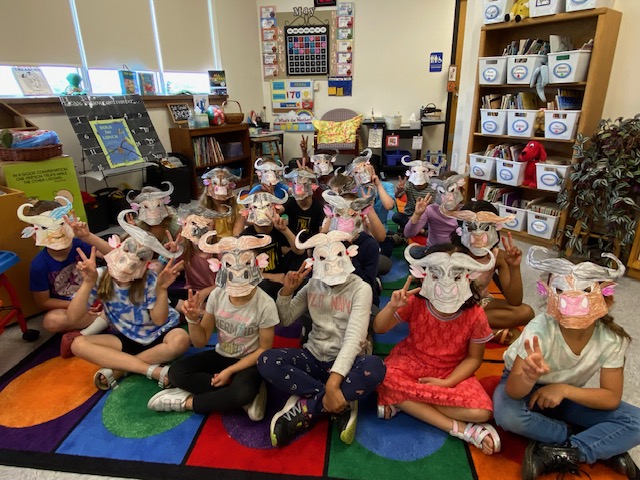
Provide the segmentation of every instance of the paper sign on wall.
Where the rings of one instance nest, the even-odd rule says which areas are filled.
[[[432,72],[440,72],[442,71],[443,59],[443,52],[432,52],[430,55],[430,60],[429,71]]]
[[[294,110],[312,110],[313,106],[313,80],[307,79],[299,80],[275,80],[271,82],[271,88],[272,106],[274,111],[279,112]]]

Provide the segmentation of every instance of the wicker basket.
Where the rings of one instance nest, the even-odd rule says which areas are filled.
[[[0,148],[0,161],[35,161],[42,160],[62,155],[62,144],[55,144],[46,146],[30,148]]]
[[[239,124],[243,122],[245,118],[244,114],[242,113],[242,109],[240,104],[236,101],[232,100],[227,100],[222,104],[222,108],[224,112],[225,118],[225,123],[230,124]],[[225,109],[227,102],[232,102],[237,103],[240,111],[240,113],[228,113]]]

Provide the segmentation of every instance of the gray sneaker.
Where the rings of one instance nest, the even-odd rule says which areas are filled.
[[[260,388],[258,393],[254,399],[250,404],[243,406],[248,415],[251,420],[256,421],[261,421],[264,417],[266,409],[267,394],[265,382],[261,382]]]

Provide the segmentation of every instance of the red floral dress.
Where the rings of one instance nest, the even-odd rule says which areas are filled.
[[[455,316],[443,318],[434,312],[429,302],[418,296],[412,296],[407,305],[399,309],[395,315],[398,320],[408,322],[410,331],[408,337],[395,346],[385,361],[387,371],[383,382],[378,388],[378,403],[382,405],[397,404],[407,400],[430,404],[468,408],[493,409],[491,400],[474,375],[451,388],[418,383],[418,379],[424,377],[447,378],[468,354],[469,343],[487,343],[493,336],[485,312],[481,307],[477,306],[458,312]]]

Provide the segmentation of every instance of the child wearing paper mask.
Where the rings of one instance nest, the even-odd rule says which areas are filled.
[[[178,217],[174,209],[168,205],[170,201],[170,196],[173,192],[174,188],[170,182],[166,181],[161,184],[168,184],[167,190],[162,190],[152,186],[147,186],[143,187],[139,194],[134,197],[131,196],[132,191],[127,194],[127,199],[133,211],[137,212],[137,216],[134,220],[134,215],[127,216],[127,221],[151,233],[163,244],[173,240],[178,235],[180,228],[178,221]]]
[[[288,187],[282,183],[282,180],[285,168],[283,164],[280,160],[275,160],[271,158],[257,158],[254,164],[254,168],[260,182],[260,184],[256,185],[250,190],[249,194],[260,192],[264,192],[271,193],[281,200],[288,192]]]
[[[363,347],[366,342],[372,297],[371,288],[355,274],[351,260],[359,250],[355,244],[345,248],[344,242],[351,236],[348,232],[332,231],[315,235],[305,242],[300,241],[301,231],[296,238],[296,245],[301,249],[313,248],[313,257],[298,270],[288,272],[275,304],[283,326],[289,325],[306,312],[310,314],[313,326],[303,348],[270,349],[259,357],[258,369],[263,378],[279,389],[291,395],[282,409],[273,416],[270,425],[270,435],[273,446],[285,446],[302,432],[311,428],[322,414],[333,414],[341,441],[351,444],[355,437],[359,401],[367,397],[383,379],[385,370],[382,360],[372,355],[364,355]],[[303,287],[305,279],[313,269],[313,275]]]
[[[78,220],[73,213],[71,203],[66,197],[56,196],[54,201],[39,201],[32,203],[25,203],[18,208],[17,215],[19,219],[32,225],[23,230],[22,238],[35,237],[35,244],[44,248],[31,260],[29,286],[37,306],[46,312],[43,319],[43,327],[50,332],[59,332],[72,331],[63,335],[61,343],[61,356],[65,358],[72,356],[70,349],[71,343],[76,336],[98,333],[106,328],[106,322],[100,315],[100,306],[98,305],[88,311],[86,315],[74,322],[69,318],[67,310],[73,296],[80,287],[81,281],[76,265],[78,258],[77,249],[81,249],[86,255],[91,255],[91,246],[98,248],[101,257],[112,249],[105,241],[90,232],[86,223]]]
[[[202,415],[215,411],[224,412],[243,406],[252,420],[259,421],[264,417],[266,402],[266,389],[256,366],[256,361],[262,353],[273,346],[274,328],[279,322],[275,302],[257,286],[261,280],[260,268],[266,266],[268,259],[265,253],[256,256],[255,250],[270,243],[270,236],[225,237],[212,246],[208,241],[216,236],[214,232],[210,232],[201,237],[199,244],[202,251],[221,256],[220,260],[213,258],[209,260],[211,269],[216,272],[216,287],[207,298],[190,290],[188,300],[184,303],[183,311],[187,319],[190,337],[195,347],[204,348],[215,328],[218,332],[218,342],[214,350],[206,350],[177,361],[168,371],[169,382],[177,388],[165,390],[153,396],[148,403],[148,408],[158,411],[193,411]],[[202,315],[199,304],[206,299],[206,311]]]
[[[463,249],[450,244],[442,244],[426,249],[414,244],[406,248],[405,255],[412,276],[423,279],[421,287],[409,291],[410,275],[403,289],[394,292],[389,302],[375,317],[373,328],[376,333],[385,333],[402,321],[409,324],[409,336],[394,347],[386,359],[387,375],[378,389],[378,417],[388,419],[402,411],[468,442],[490,455],[501,450],[500,440],[496,430],[487,423],[492,414],[492,401],[473,373],[482,365],[485,344],[492,336],[484,311],[478,304],[479,296],[471,280],[474,276],[493,267],[493,261],[486,265],[478,262],[465,253]]]
[[[576,265],[566,259],[545,257],[546,248],[534,246],[529,249],[526,260],[528,265],[549,275],[548,282],[538,282],[538,291],[548,299],[546,313],[539,314],[525,327],[522,335],[504,354],[505,367],[500,383],[494,392],[495,420],[504,429],[532,439],[522,461],[522,480],[532,480],[548,472],[580,472],[580,464],[602,461],[616,472],[629,478],[637,478],[636,466],[626,451],[640,444],[640,409],[622,401],[624,378],[625,353],[631,339],[609,314],[616,279],[624,275],[625,267],[613,254],[601,254],[614,262],[615,268],[607,268],[587,261]],[[587,381],[599,372],[599,386],[587,387]],[[544,252],[542,258],[536,252]]]
[[[233,190],[236,188],[236,183],[240,178],[232,173],[229,169],[223,167],[221,168],[214,168],[204,173],[201,177],[204,187],[198,203],[203,207],[217,213],[215,220],[215,228],[218,238],[222,238],[233,235],[234,226],[240,218],[239,212],[243,207],[236,202]]]
[[[482,298],[481,304],[485,310],[491,327],[495,335],[494,340],[499,343],[509,345],[520,335],[520,327],[526,325],[534,316],[534,311],[529,305],[522,303],[523,297],[522,275],[520,269],[522,253],[514,244],[511,233],[501,239],[504,249],[500,248],[500,231],[503,226],[513,220],[515,216],[499,217],[495,206],[485,200],[466,203],[460,211],[446,212],[450,219],[456,219],[462,222],[461,227],[450,236],[454,244],[463,244],[480,263],[489,263],[489,257],[486,253],[486,249],[491,249],[496,259],[494,271],[488,271],[476,279]],[[487,291],[493,277],[499,285],[505,298],[501,299],[495,298]]]
[[[299,167],[284,175],[284,177],[292,181],[291,194],[290,198],[284,205],[284,213],[288,218],[288,226],[294,235],[305,229],[311,235],[318,233],[325,216],[323,209],[322,202],[313,197],[314,190],[318,187],[316,173],[305,167]]]
[[[406,173],[406,178],[399,178],[395,193],[395,198],[399,198],[406,194],[407,199],[403,213],[399,212],[394,213],[392,220],[398,224],[398,230],[401,234],[414,212],[417,200],[424,197],[428,194],[433,194],[434,192],[430,187],[430,179],[437,174],[437,167],[426,161],[418,160],[411,160],[411,157],[407,155],[401,159],[401,163],[409,168]]]
[[[124,217],[135,212],[123,209],[118,215],[118,223],[130,236],[122,241],[115,235],[111,237],[110,244],[113,249],[104,257],[108,268],[96,268],[94,247],[89,258],[81,250],[77,250],[82,260],[78,262],[78,269],[83,277],[82,284],[69,305],[68,314],[72,321],[76,321],[86,315],[89,307],[97,298],[103,303],[105,317],[115,333],[76,337],[71,346],[72,352],[77,356],[102,367],[94,374],[94,382],[97,388],[104,390],[118,387],[116,380],[126,372],[145,374],[148,378],[157,380],[160,387],[165,389],[167,366],[160,365],[182,355],[190,346],[188,334],[179,327],[179,313],[169,306],[167,289],[175,280],[183,266],[183,261],[174,263],[173,257],[178,256],[182,251],[171,253],[151,234],[127,222]],[[148,268],[154,252],[170,259],[161,273],[157,274]]]

